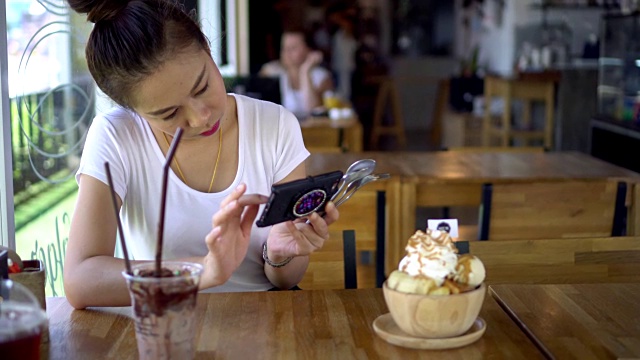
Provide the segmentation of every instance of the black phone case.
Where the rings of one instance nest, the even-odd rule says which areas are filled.
[[[343,175],[342,171],[336,171],[328,173],[322,174],[315,176],[310,176],[306,178],[272,186],[272,191],[269,199],[259,219],[255,224],[259,227],[264,227],[290,220],[307,216],[314,212],[320,212],[324,211],[325,206],[338,189],[339,182]]]

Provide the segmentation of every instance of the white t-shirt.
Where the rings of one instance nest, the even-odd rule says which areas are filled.
[[[269,196],[272,184],[282,180],[308,157],[309,153],[304,146],[298,121],[292,114],[279,105],[234,94],[237,104],[239,135],[239,150],[238,169],[232,184],[226,189],[217,193],[203,193],[186,186],[172,170],[169,175],[165,220],[163,259],[171,259],[207,255],[205,236],[210,232],[212,216],[219,208],[221,201],[227,196],[242,182],[247,184],[247,194],[256,193]],[[104,167],[105,160],[109,162],[116,192],[124,202],[120,213],[130,258],[137,260],[151,260],[155,258],[163,167],[165,158],[147,122],[135,113],[121,108],[116,108],[108,113],[95,118],[89,130],[76,180],[84,173],[108,184]],[[273,287],[264,274],[262,254],[262,245],[266,240],[270,228],[257,228],[254,223],[248,252],[246,257],[227,283],[210,290],[215,292],[230,291],[251,291],[266,290]],[[217,149],[211,149],[212,163],[217,153]]]
[[[301,90],[292,88],[290,79],[286,71],[279,61],[273,61],[264,65],[261,73],[268,76],[278,76],[280,81],[281,101],[283,106],[298,116],[305,116],[309,114],[309,110],[306,109],[304,105],[304,98]],[[317,66],[313,68],[312,67],[310,75],[312,84],[314,88],[319,88],[323,82],[331,77],[331,72],[321,67]]]

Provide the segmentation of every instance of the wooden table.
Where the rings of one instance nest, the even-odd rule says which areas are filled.
[[[640,284],[591,284],[569,285],[490,285],[490,293],[528,335],[545,353],[548,358],[569,359],[593,359],[640,358],[640,307],[637,302],[640,297]]]
[[[479,206],[481,199],[481,186],[485,182],[502,183],[528,181],[549,181],[567,179],[614,179],[634,183],[640,181],[640,174],[622,168],[578,152],[517,153],[513,152],[443,152],[371,152],[336,154],[312,154],[307,161],[307,172],[311,175],[338,169],[345,170],[351,163],[361,158],[370,158],[377,161],[376,172],[387,172],[400,181],[400,189],[397,184],[389,183],[387,190],[387,206],[386,273],[395,268],[403,255],[406,241],[416,229],[416,210],[418,206],[432,207],[455,206]],[[637,209],[639,193],[634,187],[630,187],[628,203],[630,210],[628,235],[640,234],[640,213]],[[350,215],[342,214],[344,218]]]
[[[361,152],[363,149],[363,128],[357,116],[346,118],[333,120],[328,117],[310,117],[300,122],[304,140],[306,145],[310,147],[327,147],[338,146],[347,151],[352,152]],[[332,129],[336,136],[331,136]]]
[[[401,358],[416,359],[439,357],[464,359],[491,358],[542,358],[542,354],[488,294],[480,315],[487,323],[487,329],[481,340],[462,348],[444,351],[434,351],[406,349],[389,344],[375,334],[372,323],[378,316],[388,312],[381,289],[359,289],[354,290],[296,291],[245,293],[199,294],[198,306],[197,358],[240,359],[254,358],[275,359],[297,359]],[[95,308],[88,310],[73,310],[65,298],[48,298],[47,309],[50,320],[50,344],[42,346],[51,359],[101,359],[105,358],[132,359],[138,358],[133,322],[130,317],[130,308]]]

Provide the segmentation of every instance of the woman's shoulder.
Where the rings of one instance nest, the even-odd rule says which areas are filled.
[[[96,115],[90,126],[87,136],[87,143],[84,147],[105,147],[103,146],[125,149],[137,149],[148,144],[148,136],[145,121],[133,111],[119,107],[115,107]]]
[[[264,64],[261,68],[259,72],[261,76],[278,76],[283,73],[284,73],[284,68],[280,62],[279,60],[274,60]]]
[[[136,132],[143,131],[143,119],[132,111],[118,106],[109,109],[96,115],[92,122],[91,128],[99,128],[116,133],[125,132]]]

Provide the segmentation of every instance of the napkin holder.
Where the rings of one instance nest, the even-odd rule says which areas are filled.
[[[22,285],[29,289],[37,299],[42,309],[46,311],[45,286],[46,282],[46,278],[43,261],[39,260],[23,260],[24,268],[22,272],[16,273],[9,273],[9,278],[13,281]],[[49,341],[49,332],[47,327],[42,335],[42,342],[45,343]]]

